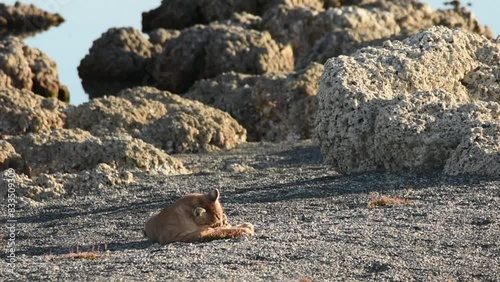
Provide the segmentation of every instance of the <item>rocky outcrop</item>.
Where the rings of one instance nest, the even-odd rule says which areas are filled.
[[[438,168],[449,174],[466,173],[500,175],[499,127],[500,123],[500,94],[498,86],[500,65],[500,44],[463,30],[440,27],[424,31],[402,41],[388,41],[380,48],[366,47],[349,57],[342,56],[328,60],[320,81],[319,104],[317,119],[316,136],[326,161],[342,172],[346,173],[376,170],[417,170]]]
[[[228,112],[248,130],[249,141],[277,141],[305,139],[310,138],[314,122],[314,117],[316,110],[317,81],[323,71],[323,65],[313,63],[305,69],[288,74],[247,75],[231,72],[220,75],[213,79],[201,80],[194,84],[184,97],[197,100]]]
[[[64,22],[64,19],[61,15],[49,13],[38,8],[33,5],[28,5],[17,2],[12,6],[0,3],[0,35],[13,35],[23,37],[31,35],[37,32],[43,31],[53,26],[57,26]]]
[[[84,88],[91,98],[98,97],[108,94],[112,94],[129,87],[148,84],[148,70],[151,70],[151,58],[161,51],[161,46],[155,45],[148,40],[141,32],[132,28],[112,28],[102,34],[100,38],[94,41],[89,53],[82,60],[78,68],[79,75],[82,79]]]
[[[12,87],[30,90],[37,94],[46,97],[54,97],[66,102],[70,100],[68,88],[60,83],[59,78],[58,69],[56,63],[45,54],[38,49],[29,47],[20,39],[16,37],[8,36],[4,38],[0,38],[0,87]]]
[[[125,134],[117,134],[113,136],[105,136],[97,137],[92,135],[88,132],[80,129],[57,129],[49,132],[31,133],[26,135],[9,137],[7,141],[12,144],[16,151],[24,156],[27,163],[32,167],[32,175],[62,173],[73,173],[93,169],[99,164],[104,163],[116,168],[134,170],[161,171],[167,175],[185,173],[186,171],[181,162],[155,147],[140,140]]]
[[[46,132],[54,129],[63,127],[65,118],[64,109],[68,105],[54,98],[45,98],[35,94],[30,91],[13,88],[0,88],[0,135],[15,135],[27,133]]]
[[[67,126],[71,128],[79,128],[87,130],[98,136],[106,136],[125,132],[165,150],[170,153],[206,151],[211,151],[221,149],[230,149],[246,140],[246,130],[240,125],[228,114],[195,101],[188,100],[176,95],[150,87],[138,87],[122,91],[116,98],[112,96],[94,99],[68,111]]]
[[[182,31],[181,35],[165,43],[162,53],[154,59],[154,71],[153,75],[158,83],[159,88],[168,90],[177,93],[183,93],[198,79],[214,77],[225,72],[232,71],[251,74],[262,74],[270,72],[292,71],[294,63],[293,53],[290,47],[283,47],[275,43],[268,32],[260,32],[239,27],[220,24],[212,24],[207,26],[197,26]]]
[[[284,4],[291,6],[306,6],[321,9],[324,5],[322,0],[274,0],[270,1],[260,0],[194,0],[190,1],[178,0],[161,1],[163,2],[158,8],[142,14],[142,23],[143,31],[147,32],[157,28],[178,29],[184,29],[199,24],[206,24],[215,21],[222,21],[230,18],[236,13],[240,13],[244,12],[256,15],[260,15],[265,11],[270,8],[277,5]]]
[[[349,54],[365,46],[381,45],[387,39],[403,39],[426,28],[437,25],[443,25],[449,27],[461,27],[490,38],[492,37],[492,30],[479,24],[473,15],[465,8],[433,11],[429,5],[417,1],[403,0],[394,1],[378,0],[376,1],[359,1],[358,6],[349,6],[344,2],[342,7],[328,9],[323,11],[297,6],[282,5],[273,7],[264,13],[261,28],[269,31],[277,42],[284,44],[293,44],[296,61],[296,68],[299,69],[304,67],[312,61],[323,63],[329,58],[345,54]]]

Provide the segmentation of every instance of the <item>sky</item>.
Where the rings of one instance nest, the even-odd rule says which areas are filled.
[[[78,75],[77,68],[82,58],[88,53],[93,41],[97,39],[111,27],[133,27],[141,31],[141,18],[142,12],[148,11],[159,6],[162,0],[37,0],[25,0],[21,3],[31,3],[47,11],[60,14],[67,20],[61,25],[29,38],[25,39],[28,45],[38,48],[55,60],[58,65],[61,82],[69,87],[71,94],[71,104],[77,105],[89,100],[83,89]],[[465,0],[473,4],[470,8],[482,24],[489,25],[497,36],[500,32],[500,18],[497,14],[500,10],[500,0]],[[443,8],[443,0],[429,0],[421,2],[429,3],[434,9]],[[17,0],[8,0],[3,2],[10,5],[14,4]]]

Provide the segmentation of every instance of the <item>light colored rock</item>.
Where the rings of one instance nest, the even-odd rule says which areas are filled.
[[[126,193],[122,188],[129,184],[134,183],[134,170],[118,170],[104,163],[101,163],[93,168],[75,173],[60,173],[48,174],[42,173],[33,178],[23,175],[11,170],[0,171],[0,201],[4,201],[8,200],[10,192],[14,192],[15,199],[19,207],[34,206],[38,206],[47,200],[67,196],[77,195],[100,194],[110,192],[106,189],[120,189]],[[9,183],[11,189],[9,192]]]
[[[472,174],[498,176],[500,175],[500,122],[498,122],[500,118],[500,111],[497,109],[497,122],[488,123],[483,124],[479,127],[472,128],[470,133],[466,139],[461,142],[448,160],[444,168],[444,172],[451,175],[465,174]]]
[[[4,201],[14,196],[16,207],[39,206],[38,202],[43,201],[47,199],[60,197],[67,193],[63,188],[63,184],[52,175],[44,174],[39,175],[36,179],[32,179],[23,174],[18,174],[14,171],[10,170],[5,170],[0,172],[0,200]],[[9,183],[11,189],[9,190]]]
[[[318,141],[325,159],[341,172],[348,173],[383,169],[389,170],[446,168],[444,172],[453,174],[466,173],[488,174],[497,171],[500,163],[494,164],[498,157],[498,135],[493,129],[481,131],[480,138],[482,142],[470,143],[478,127],[497,128],[500,123],[500,113],[498,89],[491,82],[500,64],[500,44],[492,42],[481,36],[464,31],[438,27],[424,31],[403,41],[386,42],[382,48],[364,48],[349,57],[342,56],[328,60],[320,80],[319,103],[315,137]],[[480,170],[482,161],[492,165],[488,170]],[[468,160],[463,151],[473,155]],[[476,75],[479,69],[482,75]]]
[[[5,135],[14,135],[33,132],[45,132],[57,128],[63,128],[65,117],[64,111],[67,105],[64,103],[54,98],[45,98],[35,94],[30,91],[13,88],[0,88],[0,134]]]
[[[0,140],[0,171],[9,169],[13,169],[16,173],[20,174],[24,174],[29,177],[31,176],[31,168],[25,160],[22,155],[18,154],[15,149],[10,143],[5,140]]]
[[[276,41],[283,44],[292,44],[296,60],[295,67],[301,69],[313,61],[323,63],[329,58],[341,55],[346,55],[366,46],[379,46],[386,40],[403,39],[426,28],[437,25],[443,25],[449,27],[462,27],[479,34],[492,38],[492,30],[480,24],[470,12],[464,8],[456,10],[439,10],[435,11],[427,4],[409,0],[368,0],[366,1],[340,1],[343,3],[324,3],[325,7],[337,7],[324,10],[305,6],[291,5],[274,6],[266,11],[262,17],[261,29],[269,31]]]
[[[97,136],[106,136],[122,132],[126,132],[134,137],[139,138],[171,153],[187,152],[210,151],[222,149],[230,149],[241,143],[246,141],[246,130],[228,114],[217,109],[212,108],[199,102],[183,98],[177,95],[150,87],[137,87],[120,92],[118,97],[111,96],[95,99],[78,107],[68,111],[67,127],[72,128],[81,128],[90,131]]]
[[[0,38],[0,87],[13,87],[21,89],[31,90],[35,93],[45,97],[54,97],[67,102],[69,101],[69,92],[66,86],[61,84],[58,77],[58,71],[56,63],[45,54],[38,49],[29,47],[20,39],[16,37],[8,36]]]
[[[32,168],[33,175],[38,175],[44,173],[72,173],[92,169],[103,162],[115,168],[126,169],[135,169],[157,171],[161,171],[166,175],[183,174],[187,172],[180,161],[169,156],[165,153],[152,145],[125,134],[117,134],[113,136],[104,136],[100,138],[93,136],[88,132],[80,129],[58,129],[50,132],[34,133],[21,136],[10,137],[7,141],[15,147],[16,151],[23,155]]]
[[[226,73],[211,79],[198,81],[183,97],[197,100],[228,112],[247,129],[250,141],[289,141],[310,138],[313,126],[317,100],[315,96],[317,92],[317,81],[323,71],[323,65],[313,63],[306,68],[289,74],[270,74],[258,76],[233,73]]]
[[[100,163],[95,167],[91,169],[82,171],[75,174],[63,174],[62,177],[65,181],[64,185],[64,189],[67,194],[72,195],[100,194],[105,192],[105,187],[109,187],[117,189],[123,188],[128,184],[135,182],[133,174],[134,170],[118,170],[109,165],[104,163]]]
[[[148,33],[149,37],[149,41],[153,44],[157,44],[162,45],[170,39],[178,37],[181,33],[179,30],[166,29],[162,28],[158,28]]]

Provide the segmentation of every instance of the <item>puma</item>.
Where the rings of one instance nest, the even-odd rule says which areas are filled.
[[[173,242],[187,242],[208,241],[218,239],[245,237],[251,237],[255,236],[253,224],[245,223],[233,227],[228,223],[227,218],[219,201],[220,195],[218,188],[206,194],[199,194],[193,193],[182,197],[158,213],[151,216],[145,225],[144,234],[151,242],[158,243],[162,245]]]

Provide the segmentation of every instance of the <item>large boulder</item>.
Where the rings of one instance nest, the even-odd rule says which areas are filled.
[[[319,101],[315,136],[321,147],[325,160],[341,172],[348,173],[375,170],[415,170],[439,168],[450,174],[470,173],[500,175],[500,145],[499,141],[500,111],[500,89],[497,84],[500,79],[500,44],[462,29],[453,30],[443,27],[426,30],[402,41],[388,41],[380,48],[368,47],[360,50],[349,57],[343,56],[330,59],[320,80]]]
[[[82,79],[85,90],[92,98],[114,93],[132,86],[146,85],[153,80],[149,76],[148,70],[151,70],[151,58],[161,51],[161,47],[152,43],[139,31],[129,27],[123,28],[112,28],[101,35],[101,37],[94,41],[89,53],[82,59],[78,69],[79,75]]]
[[[159,88],[171,91],[175,93],[183,93],[198,79],[214,77],[222,73],[232,71],[251,74],[263,74],[269,72],[291,71],[294,67],[294,60],[293,53],[290,47],[284,47],[276,44],[269,33],[245,29],[241,27],[221,24],[212,24],[207,26],[198,25],[182,31],[181,35],[166,42],[163,48],[163,53],[157,56],[154,61],[154,76],[158,82]]]
[[[314,119],[317,103],[316,97],[317,89],[317,81],[323,71],[323,65],[313,63],[306,68],[289,74],[278,74],[254,75],[240,74],[232,72],[222,74],[212,79],[200,80],[191,87],[184,97],[197,100],[225,111],[229,113],[248,130],[249,141],[278,141],[304,139],[311,138],[312,129],[314,125]]]
[[[46,97],[54,97],[66,102],[70,100],[68,88],[60,83],[59,78],[58,69],[56,63],[45,54],[38,49],[27,46],[21,39],[11,36],[0,38],[0,87],[12,87],[30,90],[37,94]]]
[[[228,114],[217,109],[212,108],[199,102],[183,98],[177,95],[150,87],[138,87],[121,91],[117,97],[111,96],[94,99],[75,108],[68,110],[67,128],[79,128],[87,130],[98,136],[106,136],[121,133],[126,133],[150,143],[171,153],[209,151],[224,149],[230,149],[241,143],[246,141],[246,130]]]
[[[17,2],[13,6],[0,3],[0,35],[13,35],[23,37],[45,30],[53,26],[57,26],[64,22],[64,18],[58,14],[53,14],[42,10],[33,5],[28,5]]]
[[[27,133],[45,132],[53,129],[60,128],[64,126],[65,115],[64,111],[67,105],[64,103],[54,98],[45,98],[35,94],[30,91],[13,88],[0,88],[0,135],[15,135]]]

